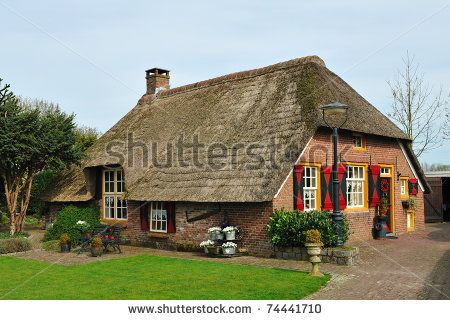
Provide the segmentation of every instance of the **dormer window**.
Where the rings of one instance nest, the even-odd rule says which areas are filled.
[[[103,170],[103,218],[113,220],[127,220],[127,203],[124,197],[125,187],[123,171],[121,168],[109,168]]]
[[[353,134],[353,149],[359,150],[363,150],[366,148],[366,144],[365,137],[361,134]]]

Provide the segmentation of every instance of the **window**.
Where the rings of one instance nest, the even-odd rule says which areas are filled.
[[[390,176],[391,174],[391,169],[387,167],[381,167],[380,170],[380,175],[383,176]]]
[[[365,181],[364,172],[364,166],[347,166],[347,180],[346,178],[347,185],[347,208],[359,208],[364,207],[364,185]]]
[[[408,196],[408,177],[401,177],[400,180],[400,192],[401,198],[408,198],[409,194]]]
[[[150,217],[150,229],[151,231],[160,232],[167,232],[167,207],[165,202],[152,202],[151,204]]]
[[[363,135],[358,134],[354,134],[353,137],[353,148],[356,149],[365,149],[365,139]]]
[[[105,169],[103,172],[103,214],[105,219],[127,220],[127,203],[124,199],[124,180],[123,173],[122,169]]]
[[[304,210],[307,211],[316,210],[317,206],[317,171],[318,173],[317,167],[305,166],[304,169],[304,176],[303,174],[304,184],[303,192],[304,196]]]

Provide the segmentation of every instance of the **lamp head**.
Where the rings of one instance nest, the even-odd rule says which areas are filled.
[[[347,120],[347,112],[349,107],[342,103],[336,101],[321,107],[324,122],[331,128],[339,128],[344,125]]]

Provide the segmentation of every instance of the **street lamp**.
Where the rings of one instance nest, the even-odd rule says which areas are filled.
[[[348,116],[347,114],[348,106],[339,102],[334,102],[321,107],[324,122],[332,129],[333,155],[333,166],[332,170],[333,180],[332,191],[333,207],[332,220],[337,227],[338,235],[337,246],[343,246],[342,233],[342,212],[340,211],[339,200],[339,191],[338,168],[338,150],[337,146],[338,142],[338,129],[342,127],[346,123]]]

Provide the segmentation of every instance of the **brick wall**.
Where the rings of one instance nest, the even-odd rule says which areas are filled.
[[[405,157],[396,140],[392,139],[375,136],[366,136],[366,150],[354,150],[352,147],[353,143],[351,133],[345,132],[340,132],[339,138],[338,151],[341,161],[346,162],[368,163],[388,165],[394,165],[394,220],[395,230],[398,235],[406,232],[406,212],[402,207],[400,195],[400,182],[396,178],[396,171],[400,172],[402,176],[414,177]],[[298,163],[307,163],[332,164],[332,151],[331,132],[324,129],[317,132],[303,153]],[[351,231],[350,241],[361,239],[365,240],[372,237],[373,220],[375,216],[375,208],[361,211],[344,210],[344,214],[349,218]],[[293,209],[293,177],[291,173],[276,197],[273,201],[273,208],[280,208]],[[416,200],[415,219],[416,230],[424,227],[424,211],[423,194],[420,188],[417,196],[410,196]]]
[[[224,212],[228,212],[228,218],[230,225],[241,227],[242,233],[242,238],[241,247],[247,248],[250,254],[268,256],[272,254],[272,250],[267,237],[267,223],[272,211],[272,202],[250,203],[208,203],[178,202],[175,204],[176,218],[176,232],[172,234],[159,234],[141,230],[140,219],[140,207],[144,202],[128,201],[129,212],[127,227],[123,235],[129,238],[134,244],[145,245],[162,248],[175,248],[181,246],[197,245],[202,241],[209,239],[207,232],[208,228],[215,226],[220,226],[224,218]],[[191,222],[186,219],[204,214],[212,214],[207,218]]]

